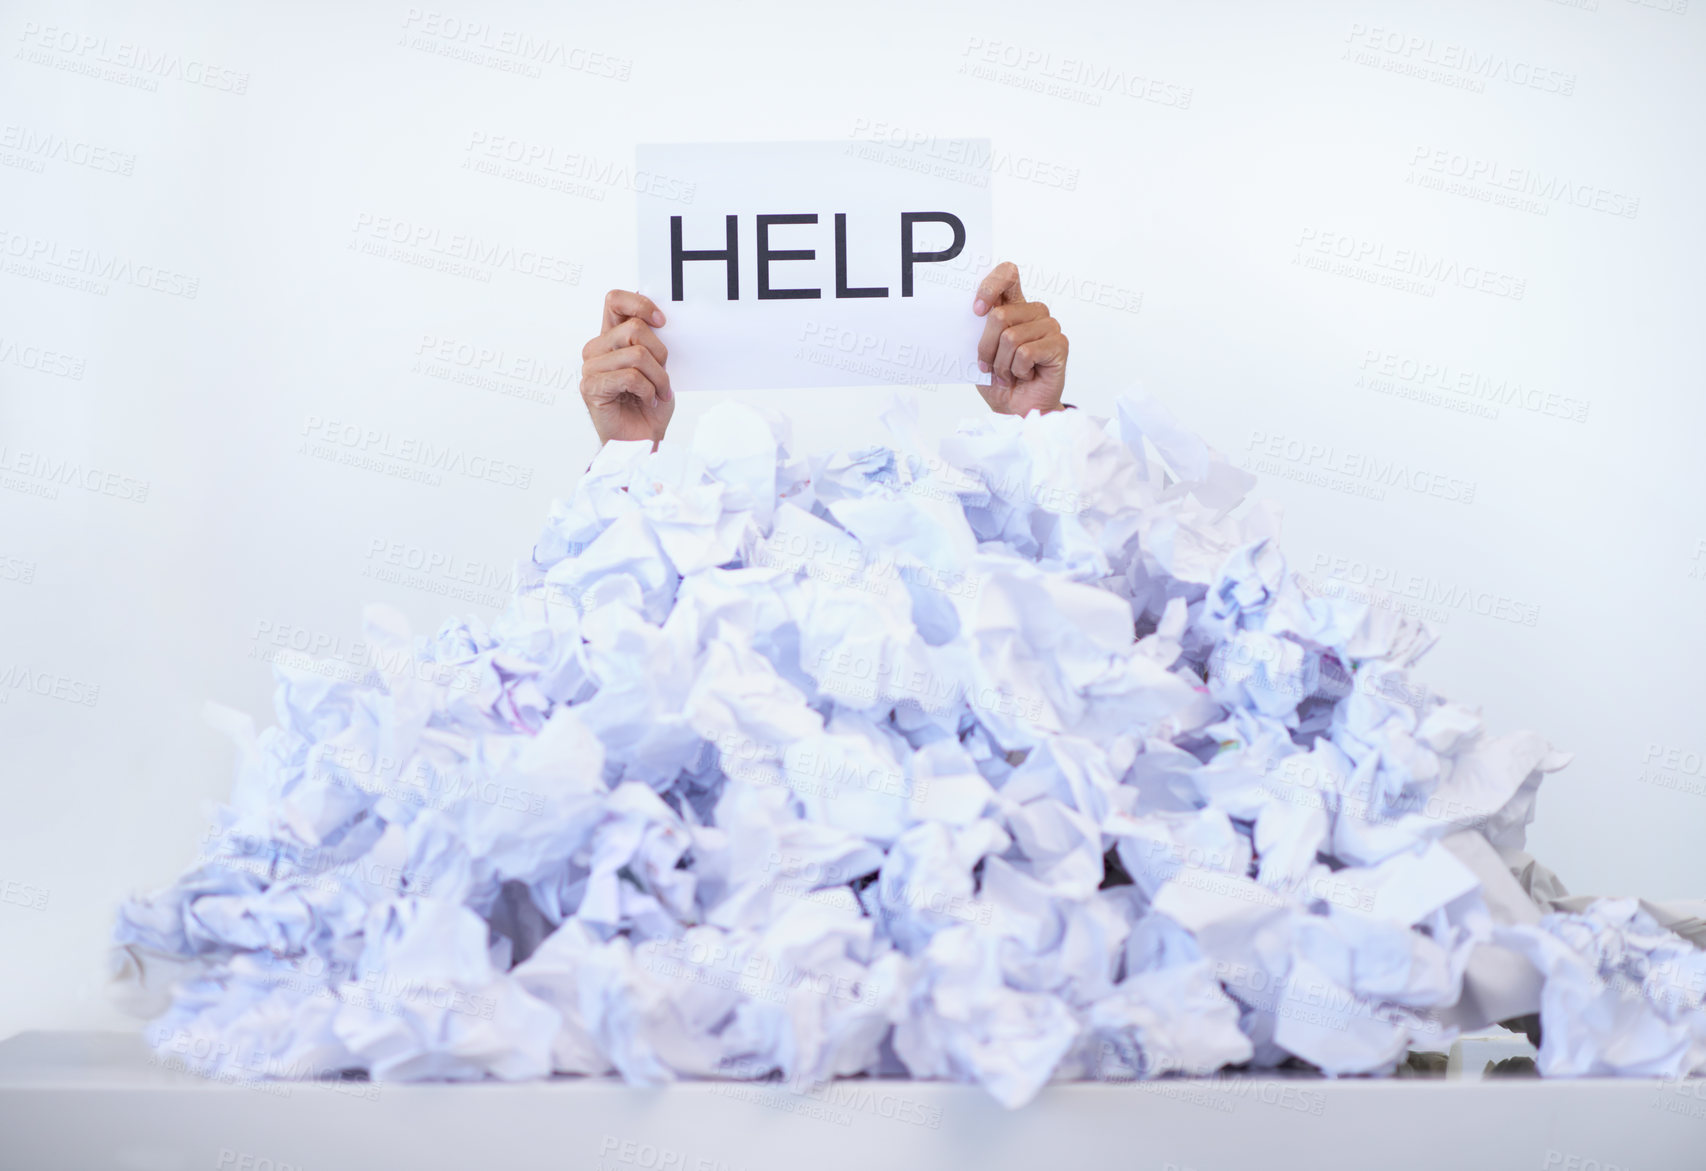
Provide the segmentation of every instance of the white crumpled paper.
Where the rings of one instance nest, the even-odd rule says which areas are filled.
[[[783,422],[737,404],[711,410],[686,449],[607,444],[569,501],[555,503],[507,612],[412,639],[396,613],[368,610],[366,677],[279,668],[278,726],[256,736],[243,718],[219,717],[243,748],[239,779],[196,867],[171,888],[123,907],[115,935],[127,973],[169,981],[172,999],[149,1028],[157,1049],[211,1074],[291,1078],[362,1071],[377,1079],[521,1078],[613,1072],[639,1085],[686,1077],[783,1078],[802,1085],[860,1073],[974,1081],[1016,1106],[1053,1078],[1116,1079],[1303,1060],[1331,1075],[1390,1072],[1408,1051],[1497,1017],[1541,1010],[1545,1073],[1683,1075],[1706,1066],[1701,953],[1625,901],[1545,916],[1514,878],[1540,777],[1566,763],[1536,734],[1489,734],[1474,711],[1430,693],[1409,672],[1432,638],[1394,610],[1306,592],[1278,550],[1276,508],[1238,506],[1251,481],[1153,406],[1127,401],[1105,426],[1081,412],[982,419],[932,441],[904,403],[888,413],[895,446],[796,456]]]

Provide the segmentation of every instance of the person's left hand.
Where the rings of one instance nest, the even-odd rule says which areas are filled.
[[[665,317],[650,299],[632,291],[610,290],[605,297],[601,334],[585,344],[580,389],[601,445],[612,440],[650,439],[655,451],[667,429],[676,404],[666,367],[668,351],[653,329],[664,325]]]
[[[997,265],[978,286],[972,311],[987,320],[978,348],[979,369],[991,375],[991,384],[977,388],[991,407],[999,413],[1024,415],[1034,410],[1045,412],[1063,409],[1062,397],[1069,342],[1044,303],[1026,301],[1021,290],[1018,268],[1010,261]]]

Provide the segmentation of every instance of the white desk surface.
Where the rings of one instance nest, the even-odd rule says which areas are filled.
[[[1706,1171],[1706,1079],[1677,1084],[1641,1080],[1224,1078],[1051,1086],[1024,1110],[1005,1111],[976,1088],[939,1083],[855,1079],[809,1097],[740,1083],[684,1083],[651,1091],[609,1080],[568,1079],[516,1084],[412,1084],[261,1082],[223,1084],[162,1066],[133,1034],[32,1031],[0,1043],[0,1168],[41,1171],[338,1171],[346,1169],[617,1171],[1274,1171],[1466,1171]]]

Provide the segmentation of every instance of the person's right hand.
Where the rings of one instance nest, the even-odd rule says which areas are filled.
[[[1049,412],[1065,409],[1062,398],[1069,343],[1045,304],[1027,301],[1021,290],[1019,269],[1010,261],[996,266],[978,286],[973,306],[974,314],[985,317],[985,330],[977,348],[980,370],[992,376],[991,384],[977,388],[995,412],[1022,416],[1032,411]]]
[[[580,389],[601,445],[611,440],[650,439],[655,447],[663,437],[676,404],[665,365],[669,353],[652,328],[664,326],[665,317],[651,300],[637,293],[611,289],[604,301],[603,332],[585,345]]]

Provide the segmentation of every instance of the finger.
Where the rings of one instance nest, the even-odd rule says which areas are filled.
[[[1017,343],[1014,335],[1020,327],[1011,327],[1001,332],[996,353],[992,363],[992,378],[995,386],[1012,385],[1014,378],[1011,367],[1014,352]]]
[[[638,293],[624,290],[611,290],[606,295],[604,302],[604,314],[602,330],[607,331],[627,318],[639,318],[658,328],[665,324],[665,317],[652,300]]]
[[[656,390],[660,399],[667,401],[673,396],[667,372],[663,366],[644,345],[635,344],[597,356],[583,365],[583,372],[590,371],[599,373],[624,369],[635,369],[645,376]]]
[[[979,342],[977,355],[980,371],[987,373],[991,371],[998,347],[1001,332],[1010,326],[1048,316],[1048,307],[1042,303],[1030,303],[1023,302],[996,306],[989,311],[985,319],[985,327]]]
[[[1014,380],[1021,381],[1031,377],[1041,358],[1045,358],[1049,353],[1049,339],[1060,335],[1058,322],[1049,317],[1012,327],[1004,332],[1003,339],[1012,343],[1012,356],[1009,369]]]
[[[583,350],[583,360],[638,344],[644,346],[660,364],[667,363],[668,350],[650,326],[640,318],[629,318],[587,343]]]
[[[981,316],[991,308],[1008,302],[1023,303],[1024,299],[1020,286],[1019,269],[1011,262],[1001,262],[980,283],[974,295],[973,313]]]
[[[1029,332],[1021,335],[1021,331],[1027,331],[1049,319],[1046,306],[1038,302],[1021,305],[1000,307],[1003,316],[1008,323],[999,336],[997,342],[996,353],[992,361],[992,373],[997,382],[1013,378],[1011,368],[1013,352],[1019,343],[1029,338]]]
[[[1029,376],[1031,368],[1021,356],[1020,351],[1023,346],[1038,344],[1058,328],[1058,323],[1048,316],[1010,327],[1003,331],[1001,343],[998,347],[997,362],[1004,350],[1010,355],[1005,366],[997,365],[995,370],[1017,381]]]
[[[591,405],[609,406],[617,404],[626,397],[635,398],[645,409],[653,406],[657,400],[657,389],[640,370],[633,366],[619,369],[594,371],[583,376],[582,387],[583,398]]]

